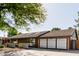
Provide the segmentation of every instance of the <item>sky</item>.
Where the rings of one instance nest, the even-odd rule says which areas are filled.
[[[67,29],[68,27],[72,27],[76,24],[75,19],[77,19],[78,16],[77,13],[79,10],[79,4],[75,3],[69,3],[71,4],[65,3],[47,3],[45,4],[44,2],[43,6],[47,12],[46,11],[47,15],[44,23],[37,25],[34,24],[30,25],[30,29],[31,28],[29,32],[33,32],[46,31],[50,30],[55,27],[58,27],[62,29]],[[0,30],[0,36],[4,36],[5,34],[5,37],[7,33],[1,32]],[[24,29],[21,29],[23,30],[19,30],[22,31],[24,33],[25,33]]]
[[[62,29],[67,29],[68,27],[72,27],[76,24],[75,19],[77,19],[78,15],[77,13],[79,10],[79,4],[75,3],[77,4],[69,3],[71,4],[65,3],[56,3],[58,4],[54,3],[49,3],[47,4],[42,5],[44,6],[44,7],[47,12],[47,14],[46,19],[44,23],[39,25],[31,25],[31,28],[30,32],[34,32],[38,31],[36,32],[41,31],[46,31],[50,30],[55,27],[58,27]]]

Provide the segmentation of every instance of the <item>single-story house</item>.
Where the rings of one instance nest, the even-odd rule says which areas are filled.
[[[38,37],[40,37],[40,36],[45,34],[49,32],[50,31],[41,31],[43,32],[38,32],[28,33],[17,35],[10,37],[9,38],[11,43],[15,42],[20,43],[29,43],[29,46],[34,47],[32,46],[37,47],[38,47]]]
[[[76,49],[77,47],[76,48],[77,43],[76,42],[78,39],[77,35],[77,31],[74,29],[64,29],[66,30],[61,30],[47,31],[41,32],[29,33],[17,35],[9,38],[9,40],[10,38],[12,42],[15,41],[17,41],[19,43],[30,43],[35,44],[34,47],[39,48],[46,48],[59,49]]]

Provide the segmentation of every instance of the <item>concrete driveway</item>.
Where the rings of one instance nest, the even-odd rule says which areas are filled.
[[[20,52],[24,53],[25,56],[79,56],[79,50],[69,50],[71,51],[65,50],[59,50],[47,49],[41,49],[37,48],[33,48],[31,49],[30,49],[22,51]]]
[[[26,49],[12,48],[5,48],[7,49],[3,48],[3,50],[0,50],[0,56],[79,56],[79,50],[73,50],[67,51],[69,50],[58,50],[48,49],[44,49],[34,48]]]

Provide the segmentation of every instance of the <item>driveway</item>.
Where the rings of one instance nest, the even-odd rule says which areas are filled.
[[[4,49],[0,50],[0,55],[3,56],[79,56],[79,50],[69,50],[71,51],[65,50],[60,50],[46,49],[42,49],[34,48],[26,49],[12,48],[2,48]]]
[[[46,49],[41,49],[33,48],[31,49],[27,49],[29,50],[20,51],[24,54],[22,55],[29,56],[79,56],[79,50],[69,50],[71,51],[65,50],[58,50]]]

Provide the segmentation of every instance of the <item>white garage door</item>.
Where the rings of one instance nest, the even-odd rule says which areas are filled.
[[[57,39],[57,48],[60,49],[66,49],[66,39],[64,38],[60,39]]]
[[[47,39],[40,39],[40,47],[42,48],[46,48],[47,45],[46,40]]]
[[[56,39],[48,39],[48,48],[55,48],[56,44]]]

